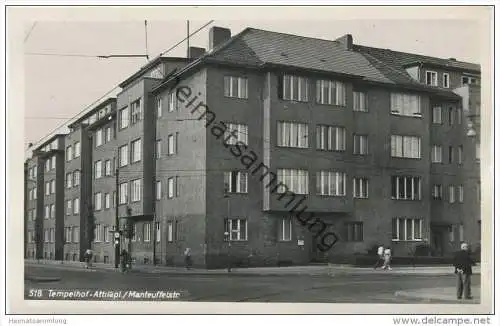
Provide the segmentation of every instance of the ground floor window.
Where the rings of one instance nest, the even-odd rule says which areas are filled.
[[[395,241],[403,241],[422,240],[422,218],[393,218],[392,239]]]
[[[232,241],[246,241],[248,236],[247,231],[247,220],[245,219],[235,218],[237,219],[225,219],[225,233],[227,232],[228,234],[226,238],[225,236],[226,242],[227,240]]]

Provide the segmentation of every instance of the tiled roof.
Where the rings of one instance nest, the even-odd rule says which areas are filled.
[[[354,45],[354,50],[361,53],[373,56],[391,65],[402,67],[418,63],[424,63],[461,70],[473,71],[480,72],[480,65],[472,63],[464,62],[448,59],[433,57],[410,53],[400,52],[387,49],[377,48],[358,45]]]

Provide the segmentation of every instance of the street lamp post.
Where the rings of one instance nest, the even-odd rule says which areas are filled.
[[[224,196],[227,200],[227,226],[229,229],[224,232],[225,239],[227,239],[228,244],[228,248],[227,253],[228,259],[227,268],[228,272],[231,272],[231,243],[230,226],[230,222],[229,224],[230,218],[230,207],[229,188],[229,184],[225,183],[224,192]]]

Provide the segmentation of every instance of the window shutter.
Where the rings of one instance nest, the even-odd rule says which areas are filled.
[[[278,97],[279,99],[283,99],[283,84],[284,74],[280,73],[281,74],[277,74],[278,81],[277,84],[277,91]]]

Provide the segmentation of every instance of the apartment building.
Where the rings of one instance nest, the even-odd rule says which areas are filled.
[[[89,163],[66,161],[66,174],[78,169],[89,171],[86,190],[74,190],[74,183],[66,189],[66,197],[81,197],[80,217],[68,217],[67,230],[79,227],[83,235],[93,215],[95,227],[93,242],[81,235],[79,243],[67,244],[68,258],[85,249],[82,243],[95,249],[97,261],[112,262],[113,250],[109,235],[114,225],[113,195],[116,191],[121,230],[125,229],[125,220],[133,221],[134,235],[130,242],[122,237],[122,246],[129,248],[138,263],[183,264],[183,250],[190,248],[195,265],[211,268],[226,266],[228,260],[259,265],[287,262],[296,264],[365,252],[376,245],[392,246],[395,255],[410,255],[418,244],[429,243],[435,255],[449,255],[464,240],[478,247],[480,234],[478,136],[480,66],[468,63],[357,45],[350,34],[331,41],[248,28],[232,38],[229,29],[214,27],[209,31],[210,49],[190,48],[188,58],[158,58],[124,81],[108,116],[87,131],[88,146],[83,146],[83,132],[76,129],[66,138],[66,156],[72,142],[82,141],[82,155]],[[318,238],[289,211],[294,204],[303,217],[319,218],[339,239],[328,251],[318,250],[318,242],[332,241]],[[66,198],[67,213],[71,204],[71,198]],[[94,115],[102,106],[88,112]]]

